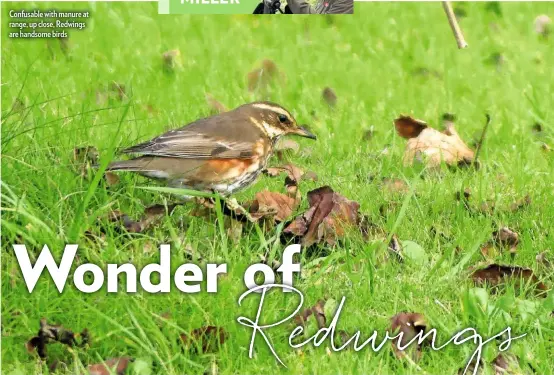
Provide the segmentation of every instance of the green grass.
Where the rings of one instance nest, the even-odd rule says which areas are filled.
[[[444,339],[465,326],[476,327],[486,337],[510,325],[516,334],[528,333],[509,350],[520,357],[522,373],[553,374],[554,296],[539,299],[512,286],[497,295],[487,290],[488,307],[480,310],[472,296],[483,294],[470,282],[468,268],[485,262],[478,248],[502,224],[518,232],[521,240],[514,259],[505,251],[487,261],[530,267],[552,286],[554,270],[536,265],[535,256],[544,250],[553,260],[554,180],[554,153],[542,151],[540,141],[554,146],[554,114],[552,107],[554,52],[553,39],[543,40],[534,32],[533,19],[552,10],[552,3],[501,3],[502,17],[487,10],[487,3],[463,3],[468,16],[460,21],[470,48],[458,50],[439,3],[357,3],[354,17],[157,16],[156,4],[104,3],[40,4],[41,9],[90,7],[92,13],[87,30],[70,32],[68,55],[64,54],[57,41],[7,39],[7,10],[24,4],[2,3],[2,374],[48,373],[47,366],[25,351],[24,343],[37,332],[41,316],[79,332],[87,326],[93,338],[88,350],[49,345],[49,359],[66,362],[69,370],[115,356],[127,355],[140,359],[132,371],[158,374],[210,373],[215,365],[220,374],[301,373],[455,374],[475,348],[469,344],[436,352],[425,350],[418,368],[394,358],[388,345],[380,353],[346,351],[328,356],[323,348],[294,351],[286,344],[293,327],[287,324],[269,331],[276,350],[289,368],[280,367],[260,339],[253,359],[247,358],[250,332],[235,321],[240,314],[252,317],[258,302],[251,298],[240,308],[236,299],[244,290],[243,271],[263,253],[272,250],[278,260],[282,249],[276,230],[263,231],[247,228],[237,243],[227,238],[213,218],[190,217],[191,206],[180,207],[150,232],[134,235],[116,232],[114,226],[97,220],[116,208],[137,219],[148,205],[170,201],[173,197],[140,188],[151,183],[138,176],[123,175],[120,184],[108,188],[99,177],[81,178],[71,167],[74,147],[95,146],[106,164],[117,150],[209,114],[204,93],[210,93],[231,108],[258,99],[270,99],[290,109],[301,123],[309,123],[319,140],[299,140],[301,147],[312,151],[291,156],[291,161],[318,174],[318,182],[301,182],[302,193],[324,184],[361,204],[361,210],[386,231],[422,246],[428,258],[421,263],[388,261],[378,241],[365,242],[354,233],[329,252],[320,269],[309,265],[318,255],[302,254],[303,277],[294,284],[304,293],[308,307],[324,296],[339,300],[344,295],[348,298],[340,323],[342,330],[386,331],[391,316],[401,311],[420,311]],[[23,243],[36,254],[46,243],[58,255],[69,241],[79,243],[78,262],[99,264],[131,262],[139,266],[158,260],[158,244],[171,243],[173,266],[186,262],[185,245],[208,261],[229,263],[229,275],[221,279],[218,294],[107,294],[105,290],[89,295],[78,292],[70,281],[61,295],[45,274],[32,294],[28,294],[10,244]],[[483,128],[485,112],[493,118],[480,158],[482,169],[432,174],[401,166],[405,141],[396,134],[391,121],[400,113],[410,113],[437,127],[442,112],[456,113],[458,133],[469,143]],[[182,351],[177,341],[179,334],[207,324],[222,326],[229,332],[229,339],[216,354],[199,355]],[[265,58],[274,60],[287,77],[265,96],[247,91],[245,75]],[[491,215],[470,215],[454,198],[455,192],[471,187],[473,204],[490,198],[501,208]],[[382,177],[401,177],[413,185],[416,194],[407,198],[382,191],[376,182]],[[264,316],[270,321],[279,318],[298,301],[278,293],[268,299]],[[124,84],[129,98],[98,103],[95,95],[113,81]],[[182,52],[182,68],[172,74],[163,73],[162,53],[176,47]],[[282,190],[282,179],[263,178],[236,198],[247,199],[263,188]],[[335,110],[329,110],[320,98],[324,86],[333,87],[339,99]],[[514,213],[504,208],[529,193],[532,205]],[[383,218],[379,206],[392,200],[406,205]],[[90,227],[98,234],[100,226],[107,234],[97,243],[83,237]],[[489,345],[484,356],[487,363],[497,355],[496,344]],[[420,67],[439,73],[441,77],[413,75]],[[538,121],[546,129],[540,139],[530,129]],[[488,62],[495,52],[503,55],[501,67]],[[376,133],[371,141],[363,140],[364,132],[373,125]],[[26,109],[9,111],[18,97]],[[450,241],[432,233],[432,226],[449,235]],[[387,144],[390,154],[376,157]]]

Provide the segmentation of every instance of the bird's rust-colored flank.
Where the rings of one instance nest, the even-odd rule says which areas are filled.
[[[115,162],[108,166],[108,170],[136,172],[150,178],[166,180],[172,186],[202,191],[217,192],[227,196],[252,184],[264,168],[273,152],[276,141],[282,136],[292,134],[314,139],[314,135],[298,124],[289,111],[277,104],[269,102],[254,102],[214,116],[198,120],[184,127],[167,132],[151,140],[126,149],[122,153],[138,155],[133,159]]]

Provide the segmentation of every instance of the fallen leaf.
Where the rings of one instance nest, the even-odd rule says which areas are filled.
[[[228,111],[227,107],[217,100],[211,94],[207,93],[206,96],[206,100],[212,114],[218,114],[223,113]]]
[[[329,87],[325,87],[322,92],[322,97],[325,102],[331,107],[335,106],[337,102],[337,96],[335,92],[332,88]]]
[[[510,210],[511,212],[515,212],[520,210],[531,205],[531,198],[528,194],[526,196],[514,202],[510,205]]]
[[[521,374],[519,370],[519,364],[518,366],[519,361],[516,355],[505,353],[500,353],[491,363],[494,370],[495,375],[508,375],[508,374],[512,375]]]
[[[409,140],[404,155],[404,165],[412,165],[415,159],[432,167],[439,166],[443,160],[446,164],[454,166],[464,164],[469,164],[473,161],[474,153],[463,141],[457,133],[452,122],[448,122],[446,128],[442,133],[430,127],[424,122],[408,116],[401,116],[394,121],[396,129],[399,135]]]
[[[327,326],[325,312],[325,305],[326,301],[324,299],[320,299],[314,306],[303,310],[296,317],[295,315],[294,321],[297,325],[301,325],[306,326],[309,317],[313,315],[317,323],[319,329],[323,328]]]
[[[182,63],[181,54],[179,49],[174,49],[164,52],[162,55],[163,64],[163,68],[166,73],[174,73],[178,69],[182,67]]]
[[[535,30],[537,33],[544,37],[548,37],[549,35],[552,31],[552,20],[547,15],[543,14],[536,17],[534,22]]]
[[[409,355],[413,361],[418,361],[422,356],[421,345],[417,345],[417,341],[403,350],[399,350],[398,343],[403,346],[409,342],[421,332],[426,333],[427,325],[423,315],[418,313],[408,312],[401,312],[391,318],[391,327],[390,331],[394,334],[402,333],[402,337],[401,340],[397,339],[393,340],[392,343],[393,351],[398,358],[402,358],[406,355]]]
[[[311,191],[307,194],[310,207],[307,211],[300,215],[294,220],[284,229],[283,233],[295,237],[299,237],[302,245],[307,247],[317,243],[320,244],[327,244],[333,246],[339,238],[343,237],[349,227],[359,227],[361,220],[358,203],[350,200],[335,192],[328,186],[324,186]]]
[[[129,357],[120,357],[116,358],[112,358],[108,359],[102,363],[93,364],[88,366],[88,375],[110,375],[115,373],[117,375],[123,375],[131,362],[133,362],[133,359]]]
[[[256,219],[267,216],[273,216],[277,222],[282,222],[289,218],[299,205],[300,200],[294,197],[277,192],[273,192],[266,190],[256,193],[255,197],[251,204],[249,205],[248,210],[252,217]]]
[[[471,277],[476,284],[481,285],[486,283],[493,287],[499,286],[509,279],[513,279],[518,286],[522,282],[533,284],[536,290],[540,290],[539,294],[544,295],[549,288],[536,277],[531,269],[524,268],[517,266],[507,266],[495,264],[491,264],[491,265],[473,272]]]
[[[257,89],[265,90],[272,82],[277,80],[284,81],[284,74],[280,72],[277,66],[273,61],[269,59],[262,60],[262,67],[257,69],[253,70],[247,74],[247,80],[248,90],[251,92]]]
[[[189,333],[180,335],[181,340],[185,348],[200,349],[201,347],[202,353],[213,352],[217,351],[220,346],[226,341],[229,335],[223,328],[214,326],[207,326],[199,328],[193,330]]]

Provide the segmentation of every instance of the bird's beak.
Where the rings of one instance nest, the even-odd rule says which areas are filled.
[[[299,126],[297,130],[294,133],[294,134],[311,139],[317,139],[317,137],[303,126]]]

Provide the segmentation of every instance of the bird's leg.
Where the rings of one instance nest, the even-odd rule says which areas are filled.
[[[230,198],[222,196],[222,200],[224,201],[227,208],[234,212],[243,216],[249,221],[251,222],[255,222],[255,220],[245,208],[239,204],[236,198]]]

